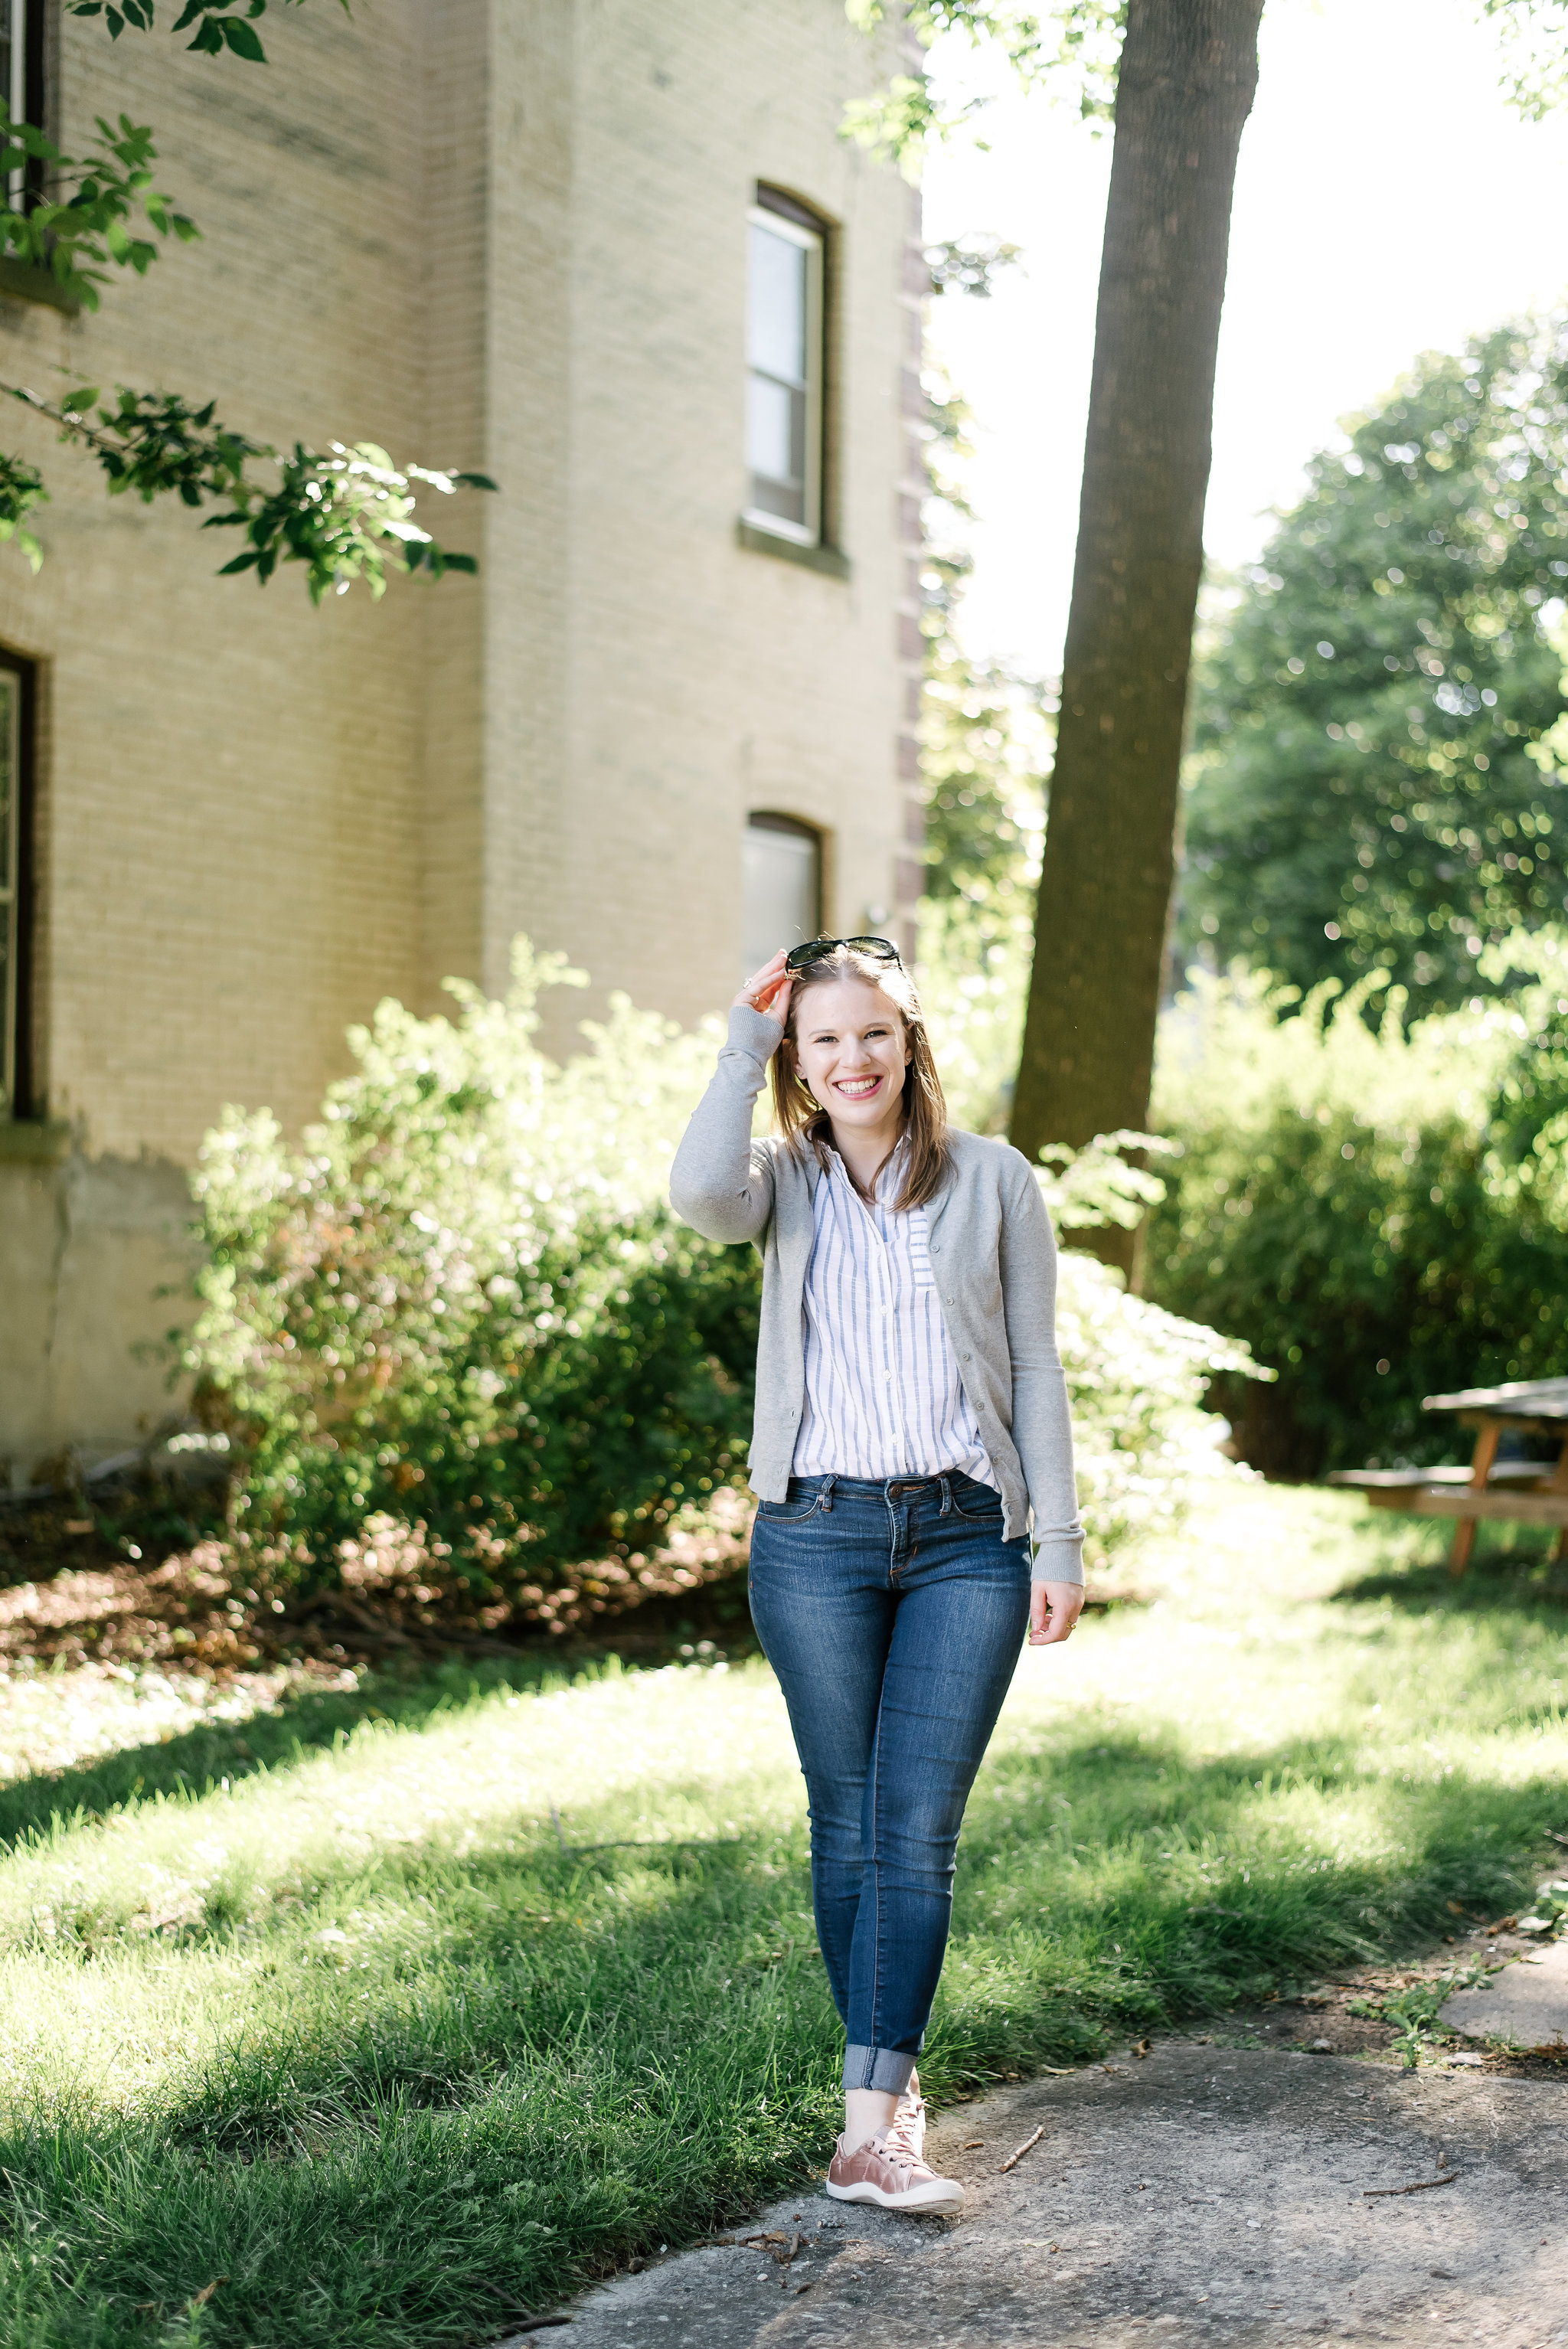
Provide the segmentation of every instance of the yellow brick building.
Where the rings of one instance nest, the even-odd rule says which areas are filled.
[[[223,1102],[268,1105],[296,1130],[346,1063],[343,1031],[388,993],[432,1009],[449,973],[503,988],[513,934],[567,949],[595,980],[686,1020],[722,1005],[760,937],[907,923],[918,888],[914,773],[920,259],[915,200],[893,172],[838,136],[841,108],[898,61],[848,28],[841,0],[380,0],[348,17],[328,0],[266,18],[267,67],[63,16],[55,0],[0,0],[12,38],[12,88],[71,153],[103,113],[154,126],[163,185],[205,232],[77,316],[43,301],[13,267],[0,276],[0,380],[49,393],[80,381],[217,396],[224,420],[263,440],[377,440],[400,457],[489,471],[500,494],[440,504],[438,534],[480,558],[478,579],[397,583],[378,607],[359,590],[312,611],[298,572],[256,585],[212,575],[234,545],[177,507],[108,499],[93,464],[18,406],[5,443],[46,470],[43,572],[0,549],[0,719],[11,723],[4,889],[6,1098],[0,1106],[0,1480],[74,1447],[90,1462],[158,1421],[170,1402],[147,1343],[174,1318],[187,1166]]]

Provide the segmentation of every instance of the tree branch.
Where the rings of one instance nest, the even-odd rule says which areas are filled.
[[[13,120],[0,100],[0,177],[6,178],[30,161],[43,164],[51,192],[22,209],[0,202],[0,252],[8,251],[26,264],[46,270],[86,308],[99,307],[98,286],[108,281],[110,267],[129,267],[140,276],[158,256],[159,245],[129,232],[139,208],[158,235],[191,242],[201,235],[192,219],[172,208],[170,198],[153,189],[151,165],[158,159],[151,130],[121,114],[117,127],[98,117],[98,150],[80,159],[66,156],[39,129]]]
[[[232,0],[188,0],[172,26],[173,33],[196,28],[188,48],[216,57],[226,49],[248,62],[268,62],[253,21],[264,15],[270,0],[247,0],[243,7],[232,5]],[[86,18],[102,16],[114,41],[128,27],[150,33],[154,27],[157,0],[66,0],[66,14]],[[280,0],[280,6],[301,6],[305,0]],[[350,0],[339,0],[346,14],[352,14]]]
[[[417,482],[448,495],[463,487],[493,492],[496,484],[483,473],[410,465],[400,471],[377,444],[331,442],[325,453],[297,442],[287,455],[214,421],[215,401],[198,409],[178,395],[117,388],[114,405],[102,401],[97,388],[79,388],[57,405],[25,387],[0,383],[0,394],[8,394],[57,423],[62,439],[87,449],[102,467],[112,495],[133,490],[146,503],[170,493],[193,509],[215,502],[202,527],[239,527],[247,543],[218,575],[253,571],[263,585],[282,563],[303,563],[313,603],[363,578],[377,599],[385,592],[387,572],[476,572],[475,558],[443,548],[415,519]],[[27,521],[48,494],[36,470],[15,457],[0,457],[0,543],[14,539],[36,572],[44,552]],[[271,489],[252,478],[248,468],[257,462],[276,465],[278,482]]]

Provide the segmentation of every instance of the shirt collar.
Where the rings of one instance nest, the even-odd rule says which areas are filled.
[[[902,1185],[909,1154],[908,1133],[903,1135],[879,1174],[875,1193],[876,1204],[886,1206],[896,1195]],[[824,1143],[825,1152],[835,1175],[841,1180],[854,1196],[864,1204],[863,1196],[855,1186],[841,1154],[831,1142]]]

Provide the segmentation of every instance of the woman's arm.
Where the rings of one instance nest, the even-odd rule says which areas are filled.
[[[765,1081],[768,1063],[783,1039],[783,1018],[792,983],[783,973],[784,949],[780,949],[764,969],[747,982],[731,1007],[727,1036],[714,1075],[684,1134],[671,1172],[670,1196],[675,1212],[707,1238],[727,1243],[757,1240],[766,1228],[773,1210],[773,1181],[769,1152],[752,1144],[752,1109]]]
[[[1034,1579],[1037,1584],[1082,1586],[1082,1529],[1078,1517],[1067,1388],[1055,1333],[1056,1246],[1048,1215],[1033,1173],[1020,1153],[1009,1151],[1004,1164],[1000,1260],[1005,1319],[1013,1376],[1013,1440],[1018,1452],[1033,1516]],[[1062,1610],[1053,1606],[1053,1624]]]

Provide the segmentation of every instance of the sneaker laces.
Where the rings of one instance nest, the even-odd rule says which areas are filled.
[[[884,2143],[889,2148],[895,2148],[907,2160],[923,2163],[923,2141],[925,2118],[925,2106],[923,2098],[907,2092],[900,2099],[894,2117],[886,2133]]]
[[[927,2168],[923,2158],[916,2154],[911,2147],[899,2141],[891,2130],[884,2136],[868,2140],[862,2150],[879,2157],[894,2169],[913,2175]]]

